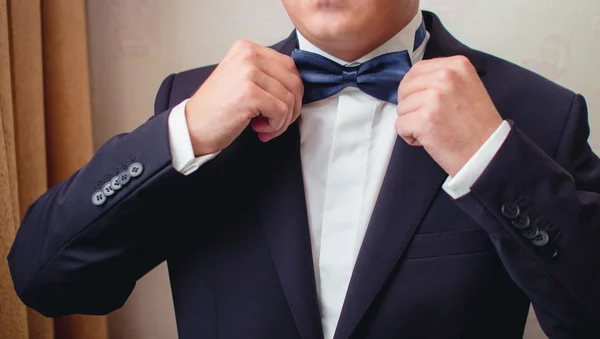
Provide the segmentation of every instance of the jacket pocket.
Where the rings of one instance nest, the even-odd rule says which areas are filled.
[[[438,257],[466,254],[471,254],[494,251],[494,247],[489,238],[487,233],[482,229],[473,229],[471,230],[465,230],[450,232],[423,234],[419,234],[414,237],[405,254],[405,259],[414,259]]]

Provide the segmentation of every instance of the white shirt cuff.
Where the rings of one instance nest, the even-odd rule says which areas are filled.
[[[457,199],[469,193],[471,188],[479,178],[490,163],[506,139],[511,129],[510,125],[507,121],[503,121],[493,134],[488,139],[460,170],[454,177],[448,176],[442,187],[446,193],[454,199]]]
[[[168,119],[169,137],[170,147],[172,158],[172,164],[175,169],[186,176],[196,171],[200,166],[216,157],[220,152],[210,154],[199,157],[195,157],[185,114],[185,108],[188,100],[186,100],[173,108]]]

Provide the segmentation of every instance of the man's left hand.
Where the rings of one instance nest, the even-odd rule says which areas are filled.
[[[416,63],[407,74],[401,83],[398,90],[399,103],[397,107],[398,118],[396,124],[397,133],[409,144],[415,146],[423,146],[433,159],[451,176],[455,176],[458,172],[502,123],[502,119],[473,66],[465,56],[454,57],[427,60]]]

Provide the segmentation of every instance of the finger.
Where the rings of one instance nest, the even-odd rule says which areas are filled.
[[[273,95],[286,104],[289,108],[291,115],[292,109],[296,101],[295,95],[291,90],[286,87],[284,83],[277,78],[277,76],[281,77],[282,75],[277,73],[282,71],[282,69],[277,67],[273,67],[276,68],[266,71],[266,72],[259,68],[255,68],[256,71],[251,75],[253,82],[263,89],[269,93]]]
[[[267,60],[276,62],[278,64],[289,71],[293,72],[297,72],[297,69],[295,63],[291,57],[274,50],[271,48],[260,46],[258,49],[258,53]]]
[[[399,101],[396,110],[399,117],[408,114],[412,113],[424,107],[431,99],[430,95],[427,90],[423,90],[412,94],[404,99]]]
[[[269,119],[264,116],[259,116],[253,119],[252,118],[251,125],[252,129],[258,133],[267,133],[275,131],[269,122]]]
[[[286,116],[282,125],[277,129],[286,129],[292,119],[294,112],[294,108],[296,101],[296,96],[289,91],[283,84],[274,78],[265,73],[259,72],[254,75],[254,83],[267,92],[271,94],[285,104],[288,108],[288,112]],[[264,130],[260,130],[260,132],[269,132]]]
[[[252,120],[252,126],[253,130],[259,133],[259,139],[264,142],[269,141],[279,136],[285,132],[291,123],[293,116],[292,114],[288,114],[284,123],[280,129],[276,130],[270,125],[268,119],[265,117],[258,117]]]
[[[398,88],[398,94],[399,102],[404,100],[415,93],[432,89],[436,89],[442,91],[449,91],[457,79],[458,75],[451,70],[445,69],[440,70],[424,74],[414,77],[411,79],[403,79]]]
[[[268,123],[267,119],[264,117],[260,117],[253,122],[252,126],[254,130],[258,132],[259,139],[263,142],[267,142],[279,136],[285,132],[290,124],[292,117],[291,113],[287,117],[286,121],[283,126],[279,129],[274,131],[273,130]]]
[[[263,141],[261,142],[266,142],[270,141],[274,139],[282,134],[282,132],[273,132],[271,133],[260,133],[258,134],[259,140]]]
[[[462,55],[457,55],[455,56],[447,57],[424,60],[417,62],[410,70],[405,77],[409,79],[416,76],[423,74],[434,72],[441,69],[452,69],[460,73],[469,72],[475,70],[472,64],[468,58]]]
[[[253,108],[254,114],[258,116],[260,114],[268,119],[268,125],[271,127],[272,131],[277,131],[284,125],[287,115],[291,113],[291,108],[285,103],[277,98],[277,97],[256,84],[251,82],[252,89],[252,93],[250,97],[251,102],[249,103]]]
[[[422,146],[418,139],[420,122],[420,119],[418,111],[401,116],[396,120],[395,127],[398,135],[411,146]]]
[[[294,98],[294,106],[293,115],[290,123],[294,122],[299,116],[301,111],[303,94],[304,94],[304,88],[301,76],[300,75],[295,67],[290,71],[289,69],[265,59],[259,65],[260,69],[267,74],[281,83],[287,90],[293,94]]]

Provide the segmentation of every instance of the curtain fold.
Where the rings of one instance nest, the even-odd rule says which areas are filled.
[[[8,271],[8,266],[6,260],[1,260],[5,258],[8,253],[17,224],[20,215],[17,188],[16,156],[13,111],[11,65],[10,60],[9,23],[8,4],[3,0],[0,3],[0,338],[28,339],[27,310],[18,300],[14,292],[13,286]]]
[[[0,0],[0,339],[107,339],[106,321],[104,317],[73,316],[56,319],[48,319],[22,305],[16,296],[11,281],[6,258],[20,220],[28,206],[49,187],[59,183],[87,162],[92,155],[92,142],[85,6],[85,0]]]

